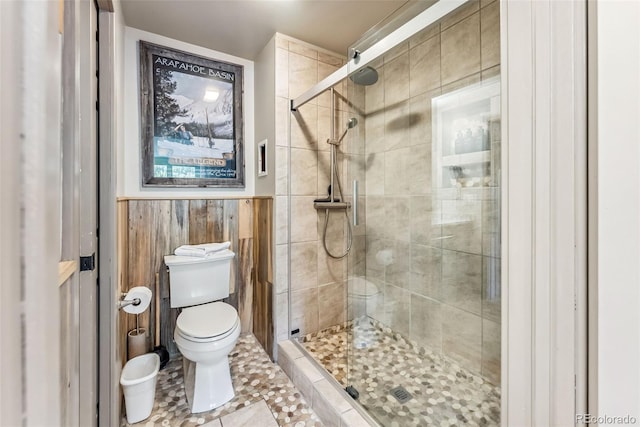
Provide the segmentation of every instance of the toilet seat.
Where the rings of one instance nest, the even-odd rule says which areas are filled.
[[[239,326],[239,318],[237,312],[234,307],[223,302],[214,302],[183,309],[176,321],[176,328],[175,332],[188,341],[197,342],[209,342],[221,340],[234,333]]]

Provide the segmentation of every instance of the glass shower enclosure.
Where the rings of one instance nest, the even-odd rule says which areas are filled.
[[[300,321],[301,301],[294,290],[304,267],[291,265],[291,327],[303,348],[356,400],[364,412],[381,425],[500,424],[500,332],[501,328],[500,233],[500,103],[499,2],[468,2],[438,19],[414,19],[433,12],[438,3],[423,10],[402,10],[382,26],[370,32],[350,49],[347,76],[320,97],[316,103],[318,126],[325,126],[329,137],[317,140],[318,189],[309,208],[290,200],[292,229],[297,209],[317,210],[317,288],[314,295],[319,304],[318,322]],[[428,22],[388,49],[380,47],[417,22]],[[304,122],[304,113],[291,113],[292,129]],[[291,152],[290,161],[299,161],[299,153]],[[291,180],[296,183],[294,166]]]

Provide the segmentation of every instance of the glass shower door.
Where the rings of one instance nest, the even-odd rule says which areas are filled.
[[[344,166],[355,210],[354,242],[347,263],[347,375],[343,383],[361,406],[382,425],[460,424],[469,421],[499,426],[500,408],[500,113],[499,56],[492,57],[477,39],[497,34],[499,3],[464,8],[431,25],[369,65],[379,75],[375,83],[363,84],[355,78],[347,80],[351,116],[358,116],[357,132],[350,132]],[[484,34],[480,36],[480,20],[485,21]],[[468,64],[476,56],[479,63]]]

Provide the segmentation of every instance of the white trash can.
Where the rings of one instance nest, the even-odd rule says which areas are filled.
[[[129,424],[139,422],[149,417],[153,408],[158,373],[160,365],[160,361],[159,356],[155,353],[149,353],[132,358],[126,363],[122,371],[120,380],[124,393],[127,420]]]

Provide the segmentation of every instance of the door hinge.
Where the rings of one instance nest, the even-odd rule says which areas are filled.
[[[95,268],[95,253],[94,253],[89,256],[81,256],[80,259],[80,271],[93,271]]]

